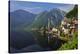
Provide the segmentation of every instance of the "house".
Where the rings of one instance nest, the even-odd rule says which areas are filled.
[[[57,32],[59,30],[55,28],[52,28],[53,33],[54,32]]]
[[[61,23],[61,27],[65,25],[67,25],[68,20],[65,16]]]
[[[69,19],[65,17],[62,21],[61,24],[61,33],[63,33],[65,35],[69,35],[69,32],[71,24],[69,23]]]
[[[74,33],[74,32],[78,31],[78,20],[74,18],[72,19],[72,23],[70,27],[70,32],[72,36]]]

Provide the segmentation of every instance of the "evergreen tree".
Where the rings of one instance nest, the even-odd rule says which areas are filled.
[[[72,17],[78,18],[78,5],[75,5],[73,9],[65,15],[67,16],[65,17],[70,18],[74,18]]]

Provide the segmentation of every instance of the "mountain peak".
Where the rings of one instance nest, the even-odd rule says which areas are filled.
[[[17,10],[13,12],[10,12],[10,21],[12,30],[14,30],[16,28],[21,28],[25,26],[26,25],[27,26],[32,23],[36,15],[27,11],[23,10],[19,9],[21,10]]]
[[[31,12],[20,9],[18,10],[16,10],[13,12],[10,13],[20,13],[18,14],[23,13],[23,14],[26,13],[34,14],[32,13]]]
[[[55,8],[49,11],[45,11],[41,13],[38,15],[37,16],[35,19],[37,20],[34,20],[33,24],[30,25],[29,28],[31,27],[32,28],[40,28],[44,26],[48,27],[46,26],[48,26],[48,21],[49,23],[48,19],[50,19],[50,22],[52,27],[56,27],[60,25],[60,23],[64,17],[64,12],[63,12],[59,9]]]

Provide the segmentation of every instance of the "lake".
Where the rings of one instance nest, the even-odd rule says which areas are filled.
[[[56,50],[62,45],[63,41],[57,38],[52,38],[49,42],[48,39],[48,35],[47,34],[41,35],[41,33],[36,31],[28,31],[30,32],[22,31],[11,31],[10,34],[10,47],[9,45],[10,49],[10,52],[14,52],[12,53],[17,52],[29,52],[42,51],[47,51]]]

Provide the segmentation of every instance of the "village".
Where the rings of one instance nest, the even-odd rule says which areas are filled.
[[[37,32],[40,32],[44,37],[44,34],[47,34],[48,40],[48,42],[53,38],[55,37],[65,41],[71,40],[75,32],[78,32],[78,18],[77,20],[74,16],[72,19],[69,19],[65,17],[64,18],[61,22],[60,26],[58,28],[54,27],[50,27],[50,23],[48,23],[48,27],[46,28],[47,27],[43,27]]]

